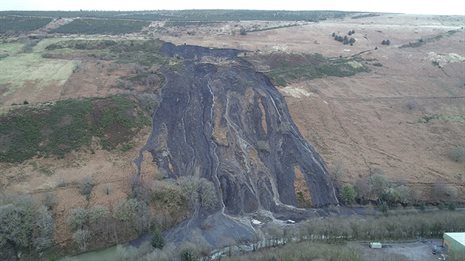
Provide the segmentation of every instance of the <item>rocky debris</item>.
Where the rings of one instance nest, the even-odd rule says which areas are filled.
[[[167,177],[175,179],[181,176],[189,175],[206,179],[214,183],[220,204],[213,210],[196,209],[192,218],[170,232],[170,237],[175,239],[186,233],[186,228],[196,229],[202,221],[211,220],[213,224],[220,222],[222,226],[210,225],[208,231],[202,231],[203,235],[211,245],[215,245],[219,236],[225,233],[232,233],[234,240],[251,240],[254,231],[249,220],[244,221],[239,218],[245,214],[266,210],[276,214],[293,213],[302,216],[303,209],[299,208],[295,185],[296,168],[305,176],[302,181],[311,193],[311,207],[320,207],[338,203],[326,168],[321,158],[311,145],[303,138],[291,118],[283,97],[264,74],[254,71],[250,65],[236,58],[238,50],[226,49],[213,49],[195,46],[165,44],[160,50],[170,56],[179,56],[184,58],[184,67],[179,70],[164,70],[166,82],[161,91],[161,103],[153,114],[153,131],[141,153],[149,150],[160,172]],[[229,60],[218,64],[198,62],[196,58],[211,56]],[[135,161],[140,164],[142,157]]]

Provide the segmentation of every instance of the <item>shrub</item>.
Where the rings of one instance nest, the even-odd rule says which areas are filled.
[[[416,197],[417,197],[414,192],[410,188],[405,185],[401,185],[395,188],[395,189],[398,196],[398,200],[400,203],[405,205],[415,201]]]
[[[200,255],[200,252],[195,244],[189,242],[183,244],[180,249],[180,257],[181,261],[191,261],[198,260]]]
[[[86,196],[86,199],[89,200],[92,190],[95,184],[92,178],[93,177],[88,176],[84,178],[79,185],[79,190],[81,194],[82,195]]]
[[[73,232],[74,231],[80,229],[82,229],[87,222],[88,220],[88,213],[86,209],[80,208],[74,208],[76,209],[71,209],[70,214],[67,220],[67,222]]]
[[[47,194],[46,192],[43,202],[44,206],[45,206],[49,209],[53,209],[57,204],[57,200],[55,194],[52,193],[54,192],[48,192]]]
[[[184,197],[189,200],[190,205],[192,208],[201,207],[208,209],[212,209],[216,207],[218,203],[218,199],[216,193],[215,188],[213,183],[203,178],[198,178],[191,176],[184,176],[180,178],[179,177],[178,182],[181,188],[181,191]]]
[[[79,229],[74,233],[73,233],[72,237],[74,241],[75,242],[76,242],[78,246],[81,251],[85,251],[87,248],[87,246],[92,237],[90,231],[86,230]]]
[[[41,206],[37,211],[37,216],[36,214],[34,223],[35,227],[35,236],[33,239],[33,244],[36,250],[40,250],[45,249],[51,246],[53,242],[54,222],[53,218],[51,214],[45,206]]]
[[[376,169],[374,171],[373,169],[373,174],[370,178],[369,181],[371,185],[371,195],[377,198],[380,198],[385,192],[390,186],[390,185],[382,170]]]
[[[109,211],[107,207],[98,205],[88,209],[87,212],[87,218],[89,223],[92,224],[97,224],[102,218],[107,216],[109,215]]]
[[[45,206],[36,206],[30,198],[5,197],[7,198],[0,198],[0,258],[7,260],[16,260],[18,253],[23,251],[30,252],[33,248],[39,252],[52,244],[53,238],[53,220],[52,216]]]
[[[217,197],[215,188],[213,183],[207,180],[202,178],[201,180],[200,178],[200,195],[199,193],[200,198],[200,202],[202,207],[208,209],[212,209],[216,207],[218,203],[218,199]]]
[[[164,239],[159,229],[157,228],[155,228],[152,234],[152,238],[151,245],[155,248],[162,249],[164,247],[165,243]]]
[[[407,104],[407,108],[410,110],[414,110],[417,106],[417,102],[414,100],[412,99],[408,101]]]
[[[382,40],[381,44],[384,45],[390,45],[391,41],[390,43],[390,40]]]
[[[136,199],[140,201],[148,202],[150,197],[150,191],[142,180],[141,176],[136,174],[134,174],[129,180],[131,191],[130,197]]]
[[[29,53],[33,51],[33,47],[41,40],[35,39],[26,39],[22,48],[22,52],[27,53]],[[26,102],[25,104],[27,104]]]
[[[120,221],[124,222],[130,225],[139,232],[146,231],[150,224],[150,216],[148,208],[146,203],[133,198],[128,200],[121,202],[116,208],[113,213],[113,217]]]
[[[356,195],[362,202],[368,199],[369,199],[371,190],[372,190],[371,185],[368,179],[364,178],[361,178],[356,181],[355,186]]]
[[[104,186],[103,190],[106,195],[110,195],[112,191],[112,187],[111,184],[106,184],[108,185]]]
[[[459,146],[457,146],[449,151],[448,155],[450,159],[456,162],[461,162],[465,161],[465,147]]]
[[[26,248],[30,246],[33,229],[33,212],[29,208],[25,208],[12,204],[8,204],[6,205],[0,206],[0,245],[2,248],[6,245],[11,245],[15,249]]]
[[[344,203],[349,205],[353,203],[355,199],[356,195],[356,193],[354,188],[351,184],[347,184],[343,186],[341,193],[341,199],[342,199]]]
[[[437,181],[433,186],[432,191],[432,195],[435,200],[439,202],[449,201],[453,201],[456,200],[458,193],[457,188],[452,185],[444,183],[440,182],[442,181]]]

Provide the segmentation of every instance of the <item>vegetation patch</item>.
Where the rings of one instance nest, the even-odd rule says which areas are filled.
[[[44,59],[39,52],[42,47],[41,43],[46,40],[41,41],[26,39],[25,40],[5,43],[0,43],[0,56],[4,56],[0,60],[0,85],[9,86],[3,95],[13,92],[16,88],[24,86],[26,84],[32,84],[36,87],[39,87],[56,84],[61,85],[71,76],[78,63],[77,61],[60,60],[52,59]],[[35,90],[29,90],[33,92]]]
[[[465,123],[465,114],[447,115],[437,114],[434,114],[430,115],[426,115],[421,117],[418,121],[420,123],[427,123],[434,120],[440,120],[445,121],[456,122]]]
[[[368,13],[366,14],[362,14],[356,15],[351,17],[351,19],[359,19],[363,18],[376,17],[381,15],[377,13]]]
[[[77,34],[123,34],[135,32],[139,32],[144,26],[148,26],[151,22],[143,21],[124,20],[108,19],[76,19],[71,22],[55,29],[50,32],[54,33]]]
[[[446,36],[451,36],[460,31],[456,30],[450,30],[445,33],[425,38],[421,38],[414,42],[409,42],[408,44],[404,44],[399,47],[400,48],[416,48],[424,45],[424,44],[440,40],[441,39]]]
[[[165,21],[229,21],[252,20],[277,21],[316,21],[334,18],[342,18],[351,12],[333,11],[292,11],[238,10],[161,10],[159,11],[127,11],[123,12],[121,11],[6,11],[0,12],[0,15],[30,16],[51,17],[83,17],[102,18],[125,19]]]
[[[8,114],[0,116],[0,161],[7,162],[20,162],[35,156],[55,156],[62,157],[69,152],[91,143],[93,137],[98,137],[103,148],[109,150],[128,142],[139,129],[150,124],[147,113],[143,111],[133,99],[125,96],[114,96],[108,98],[72,99],[59,101],[34,107],[27,106],[10,111]]]
[[[7,16],[1,17],[0,15],[0,33],[7,33],[26,32],[35,30],[40,28],[46,25],[52,21],[52,18],[30,17],[22,16],[24,17],[12,16]]]
[[[166,27],[173,27],[196,26],[202,26],[215,25],[221,22],[209,21],[168,21],[164,23],[165,28]]]
[[[115,60],[121,63],[135,63],[147,66],[151,66],[157,64],[164,64],[168,59],[159,52],[161,46],[163,42],[156,40],[123,40],[119,41],[111,40],[65,40],[50,45],[46,47],[46,51],[42,56],[54,58],[75,58],[76,50],[78,51],[77,55],[106,60]]]
[[[268,55],[263,55],[249,59],[252,63],[265,65],[269,66],[270,70],[263,72],[272,80],[274,84],[281,86],[285,86],[292,82],[303,80],[308,80],[330,76],[345,77],[355,75],[356,73],[368,71],[368,69],[362,62],[361,58],[326,58],[319,54],[308,55],[286,54],[272,54]]]
[[[26,256],[30,253],[39,253],[52,246],[53,242],[54,221],[51,211],[41,204],[37,204],[29,197],[15,197],[2,195],[0,199],[0,260],[19,260],[19,256],[24,259],[31,260],[35,259]]]
[[[226,257],[224,260],[267,260],[334,260],[357,261],[361,259],[361,257],[358,249],[342,244],[329,244],[310,242],[301,242],[297,243],[290,243],[282,247],[267,249],[236,257]]]

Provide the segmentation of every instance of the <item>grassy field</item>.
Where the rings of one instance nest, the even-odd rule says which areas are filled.
[[[136,101],[126,96],[113,96],[106,98],[71,99],[35,106],[25,106],[12,110],[5,115],[0,116],[0,161],[7,162],[20,162],[35,156],[62,156],[71,151],[90,144],[93,137],[99,137],[100,145],[105,149],[113,149],[130,141],[131,137],[142,127],[151,124],[144,111],[138,107]]]
[[[149,40],[145,41],[141,40],[122,40],[118,41],[110,40],[65,40],[54,43],[48,46],[43,54],[45,57],[70,58],[77,54],[104,60],[114,60],[121,63],[136,63],[141,65],[150,66],[157,64],[162,64],[169,60],[159,52],[162,42],[155,40]]]
[[[0,33],[13,32],[26,32],[35,30],[40,28],[46,25],[52,21],[52,18],[29,17],[24,17],[6,16],[2,17],[0,14]]]
[[[150,23],[146,21],[119,20],[112,19],[76,19],[69,23],[59,27],[51,31],[53,33],[78,34],[122,34],[135,32],[139,32],[144,26],[148,26]]]
[[[51,84],[55,84],[62,85],[69,77],[79,62],[66,60],[46,59],[42,57],[41,53],[45,45],[49,44],[54,40],[43,40],[36,45],[31,52],[24,52],[22,49],[26,43],[20,41],[8,43],[0,43],[0,53],[7,54],[4,58],[0,60],[0,85],[9,86],[9,89],[3,94],[6,95],[12,92],[28,83],[32,83],[35,88]]]
[[[4,57],[16,54],[21,51],[22,47],[23,47],[23,43],[18,42],[16,41],[17,42],[0,43],[0,56],[2,56]]]
[[[298,243],[290,243],[284,246],[259,251],[244,255],[224,258],[224,260],[292,260],[296,261],[305,260],[333,260],[356,261],[360,260],[360,254],[358,250],[345,244],[328,244],[309,242],[302,242]]]
[[[277,53],[261,55],[253,57],[248,57],[247,59],[257,65],[266,65],[270,69],[263,72],[272,80],[274,84],[281,86],[285,86],[292,82],[304,80],[309,80],[319,78],[323,78],[328,76],[345,77],[355,75],[356,73],[368,71],[368,68],[364,65],[362,60],[354,58],[331,58],[325,57],[319,54],[304,55]]]

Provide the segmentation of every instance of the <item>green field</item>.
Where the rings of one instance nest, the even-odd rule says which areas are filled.
[[[0,13],[0,33],[15,32],[26,32],[35,30],[40,28],[46,25],[52,21],[52,18],[29,17],[3,16],[3,18]]]
[[[144,26],[148,26],[151,22],[143,21],[122,20],[110,19],[76,19],[69,23],[59,27],[51,31],[53,33],[78,34],[122,34],[135,32],[139,32]]]
[[[41,54],[45,45],[47,45],[54,41],[51,39],[41,40],[33,49],[32,52],[23,52],[22,50],[25,43],[20,41],[9,43],[0,43],[0,54],[6,54],[4,58],[0,59],[0,85],[9,86],[9,90],[2,95],[7,95],[19,88],[23,87],[27,83],[32,83],[34,87],[38,88],[51,84],[55,84],[62,85],[70,76],[78,63],[77,61],[50,59],[44,59]]]
[[[303,55],[293,54],[283,54],[276,53],[268,55],[260,55],[253,57],[247,57],[247,59],[255,64],[269,65],[270,69],[264,72],[272,80],[275,85],[284,86],[296,81],[316,79],[330,76],[345,77],[355,75],[356,73],[368,71],[368,68],[364,65],[362,60],[358,58],[331,58],[325,57],[320,54]]]
[[[77,39],[75,40],[63,40],[47,46],[43,55],[46,57],[52,57],[56,58],[69,59],[78,54],[104,60],[114,60],[120,63],[137,63],[137,64],[149,66],[157,64],[162,64],[168,61],[168,58],[162,55],[159,50],[163,42],[156,40],[82,40]]]

